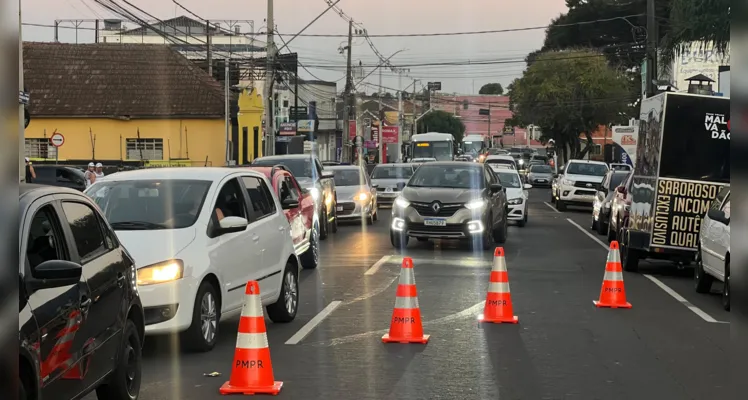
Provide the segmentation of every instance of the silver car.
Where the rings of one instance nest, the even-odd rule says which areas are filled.
[[[400,163],[396,164],[379,164],[372,170],[371,177],[371,182],[377,186],[378,204],[383,205],[391,206],[395,198],[399,196],[402,189],[413,174],[416,169],[415,164],[409,164]]]
[[[336,213],[337,217],[340,221],[351,220],[366,220],[368,224],[373,224],[378,218],[377,209],[378,207],[377,184],[372,184],[364,168],[357,166],[350,165],[342,166],[329,166],[325,168],[332,172],[334,179],[337,195],[337,204]]]
[[[553,172],[551,167],[547,165],[533,165],[529,170],[526,176],[526,183],[530,184],[534,186],[545,186],[550,187],[553,179]]]
[[[394,247],[402,249],[408,244],[409,238],[414,237],[421,242],[431,239],[453,239],[478,242],[483,249],[488,250],[496,243],[505,243],[507,236],[507,198],[506,191],[493,171],[488,165],[480,163],[453,162],[433,162],[422,165],[416,171],[393,205],[390,233],[391,242]]]

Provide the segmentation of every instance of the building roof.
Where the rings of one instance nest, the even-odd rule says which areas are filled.
[[[166,45],[105,43],[93,44],[41,43],[25,42],[24,47],[24,84],[30,96],[29,113],[34,116],[64,116],[122,118],[152,118],[163,117],[222,118],[224,111],[224,90],[221,85],[195,64]]]

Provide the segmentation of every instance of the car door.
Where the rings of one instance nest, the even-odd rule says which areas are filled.
[[[305,235],[306,232],[304,222],[302,218],[300,205],[299,207],[291,208],[283,210],[284,213],[290,226],[290,235],[296,248],[303,244],[306,238]],[[299,194],[294,190],[289,181],[289,176],[282,172],[278,172],[274,178],[274,186],[278,189],[277,193],[278,199],[282,202],[287,199],[299,202]]]
[[[84,322],[80,305],[82,297],[90,294],[83,274],[77,284],[54,287],[49,287],[34,278],[34,269],[43,262],[51,260],[63,260],[72,261],[71,241],[66,236],[60,217],[60,211],[53,196],[45,196],[32,203],[23,217],[20,229],[21,272],[24,278],[22,291],[26,296],[26,301],[33,314],[39,330],[31,337],[32,342],[38,343],[39,364],[38,369],[41,388],[41,398],[72,398],[86,388],[86,382],[79,379],[65,379],[65,375],[74,369],[81,360],[86,339],[81,331]]]
[[[286,177],[290,183],[291,189],[298,194],[300,202],[300,214],[306,230],[311,230],[314,222],[314,202],[310,195],[304,190],[301,187],[293,176],[294,175],[290,175]]]
[[[702,251],[701,255],[703,264],[706,268],[718,272],[719,264],[723,264],[723,260],[720,258],[723,253],[718,252],[715,240],[718,237],[721,223],[710,219],[707,214],[702,217],[702,229],[705,234],[700,236]],[[722,210],[728,198],[730,189],[724,186],[710,206],[710,209],[718,210]]]
[[[81,264],[90,292],[88,298],[82,297],[82,314],[86,322],[83,329],[87,339],[83,349],[85,358],[81,363],[81,374],[88,384],[93,384],[103,377],[112,367],[121,343],[121,337],[125,316],[122,305],[125,301],[126,291],[125,286],[131,264],[116,246],[114,233],[110,231],[99,212],[81,196],[60,194],[61,208],[63,212],[63,228],[74,241],[75,245],[72,252],[74,261]]]
[[[246,199],[241,185],[237,177],[228,176],[221,181],[212,199],[205,201],[212,205],[209,211],[211,215],[209,225],[208,252],[212,268],[220,277],[224,287],[223,292],[225,293],[222,303],[222,312],[228,312],[241,307],[244,301],[244,289],[257,263],[261,263],[262,254],[256,240],[252,241],[252,234],[249,228],[239,232],[226,233],[219,236],[212,237],[213,227],[219,225],[219,218],[216,210],[220,210],[224,217],[240,217],[251,221],[251,215],[247,207]]]
[[[261,262],[256,270],[254,280],[258,281],[263,297],[274,296],[278,293],[280,275],[285,262],[284,258],[281,265],[282,251],[290,237],[288,222],[277,206],[273,195],[265,180],[256,176],[242,176],[242,181],[252,207],[253,219],[251,224],[252,240],[258,244],[261,250]]]

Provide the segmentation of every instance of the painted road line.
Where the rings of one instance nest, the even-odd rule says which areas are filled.
[[[711,323],[729,323],[724,321],[719,321],[715,319],[708,314],[691,303],[675,291],[658,279],[650,275],[642,274],[644,276],[657,285],[657,286],[704,320]],[[607,245],[598,238],[594,236],[581,226],[567,217],[567,221],[569,222],[607,250],[609,249],[609,245]]]
[[[392,256],[388,255],[389,256],[384,256],[370,267],[365,273],[364,275],[372,275],[376,273],[382,266],[383,265],[389,261]]]
[[[561,212],[554,207],[554,206],[547,202],[543,202],[543,204],[544,204],[554,211],[555,212],[560,214]]]
[[[290,338],[284,344],[290,345],[294,345],[300,342],[313,330],[343,302],[340,301],[333,301],[321,311],[305,325]]]
[[[463,267],[481,267],[492,266],[493,261],[489,260],[472,257],[467,257],[460,259],[446,259],[412,258],[413,262],[416,267],[421,264]],[[392,255],[388,262],[398,264],[402,263],[403,257]]]

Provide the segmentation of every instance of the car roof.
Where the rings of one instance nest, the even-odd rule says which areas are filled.
[[[573,163],[577,163],[592,164],[608,166],[605,162],[592,160],[591,160],[572,159],[567,162],[567,165]]]
[[[351,165],[336,165],[332,166],[327,166],[330,167],[326,169],[333,170],[362,170],[363,168],[359,166]]]
[[[167,180],[171,179],[178,180],[218,180],[230,175],[242,172],[247,172],[256,174],[262,176],[260,172],[247,169],[243,169],[220,167],[166,167],[164,168],[150,168],[127,171],[122,171],[100,179],[103,181],[132,180],[162,179]]]
[[[311,154],[287,154],[285,155],[264,156],[262,157],[256,158],[255,160],[273,160],[294,159],[306,159],[317,158],[317,157]]]
[[[86,198],[80,191],[64,187],[45,185],[39,184],[21,183],[19,186],[19,204],[21,210],[25,209],[31,202],[40,197],[48,195],[61,194],[68,194]]]
[[[515,158],[510,155],[504,154],[499,154],[495,155],[488,155],[486,158],[486,160],[499,160],[497,159],[506,160],[511,160],[513,161],[514,159]]]
[[[459,166],[457,167],[471,166],[475,168],[483,168],[482,163],[468,163],[457,161],[437,161],[426,163],[421,166],[428,165],[429,167],[450,166]]]

